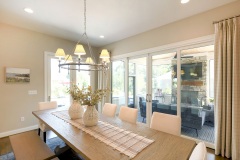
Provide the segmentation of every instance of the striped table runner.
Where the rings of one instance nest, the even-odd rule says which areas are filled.
[[[68,123],[85,132],[89,134],[95,138],[119,151],[119,152],[124,154],[130,157],[131,158],[133,158],[140,152],[149,145],[155,141],[147,138],[131,132],[105,122],[99,121],[97,125],[92,127],[85,127],[82,121],[82,119],[71,120],[68,114],[68,111],[59,111],[57,112],[53,112],[52,114]]]

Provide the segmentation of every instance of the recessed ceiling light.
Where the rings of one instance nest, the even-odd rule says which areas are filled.
[[[33,10],[30,8],[24,8],[24,11],[31,14],[33,13]]]
[[[104,36],[102,35],[98,36],[101,38],[104,38]]]
[[[184,4],[189,2],[189,0],[181,0],[181,3]]]

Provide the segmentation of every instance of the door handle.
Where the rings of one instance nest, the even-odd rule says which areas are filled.
[[[152,95],[150,94],[148,94],[149,98],[149,102],[152,102]]]
[[[146,102],[152,102],[152,98],[151,100],[152,97],[151,94],[146,94]]]

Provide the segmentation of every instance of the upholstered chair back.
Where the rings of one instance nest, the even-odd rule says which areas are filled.
[[[57,102],[56,101],[53,101],[49,102],[39,102],[38,108],[39,107],[38,109],[40,110],[44,110],[49,109],[57,108]]]
[[[180,136],[181,126],[181,118],[179,116],[168,114],[161,113],[157,112],[153,112],[152,119],[151,118],[150,128],[161,131],[175,135]]]
[[[138,111],[136,108],[131,108],[124,106],[123,105],[120,109],[119,114],[119,118],[123,121],[125,121],[131,123],[136,123],[137,119]]]
[[[194,149],[189,159],[190,160],[207,160],[207,152],[206,147],[204,142],[200,142]]]
[[[38,109],[41,110],[52,109],[57,108],[57,102],[56,101],[52,101],[50,102],[39,102],[38,105]],[[41,132],[45,132],[49,130],[50,130],[47,126],[40,121],[39,122],[39,128],[43,131]]]
[[[106,103],[105,103],[103,107],[102,113],[104,113],[102,114],[110,117],[114,117],[116,112],[117,106],[116,104]]]

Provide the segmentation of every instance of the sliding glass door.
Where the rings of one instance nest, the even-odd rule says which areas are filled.
[[[126,98],[125,100],[126,95],[125,88],[125,61],[120,60],[118,61],[113,61],[112,64],[112,90],[111,101],[112,103],[117,105],[117,109],[116,114],[117,115],[119,114],[119,110],[121,106],[126,106],[125,104]]]
[[[146,57],[142,57],[140,58],[131,58],[128,62],[129,78],[128,85],[129,83],[128,92],[128,107],[135,108],[139,109],[138,110],[138,116],[137,121],[139,122],[146,123],[147,115],[147,105],[146,101],[147,89],[147,59]]]
[[[177,113],[177,52],[172,52],[170,53],[162,53],[156,54],[152,56],[152,107],[152,111],[155,112],[159,112],[168,114],[172,114],[176,115]]]
[[[182,134],[187,136],[208,142],[214,143],[214,107],[213,102],[214,92],[213,88],[214,84],[213,74],[214,76],[214,66],[213,62],[214,56],[214,45],[205,46],[192,48],[181,50],[181,102]]]
[[[158,112],[180,116],[181,118],[181,135],[199,141],[205,141],[208,147],[214,148],[214,101],[214,55],[214,45],[205,45],[198,47],[187,47],[183,49],[177,48],[172,52],[156,52],[150,53],[144,56],[134,57],[129,57],[121,61],[114,61],[112,64],[112,103],[118,104],[118,111],[120,106],[126,106],[138,109],[138,122],[146,123],[149,126],[151,118],[153,112]]]

